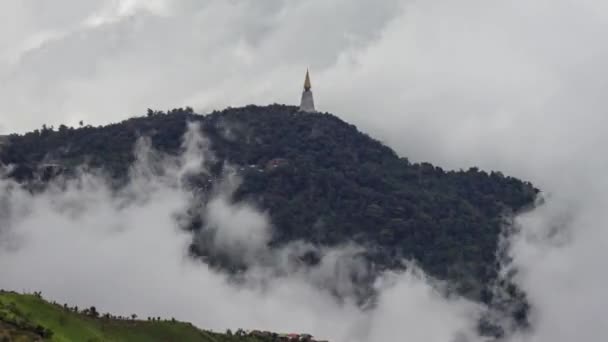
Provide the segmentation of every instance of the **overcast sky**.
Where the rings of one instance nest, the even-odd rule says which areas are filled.
[[[539,341],[572,340],[587,333],[581,340],[599,340],[608,301],[603,289],[608,288],[608,279],[600,262],[606,258],[608,189],[608,158],[603,150],[608,144],[608,2],[600,0],[522,0],[500,1],[476,0],[395,0],[375,1],[353,0],[235,0],[231,1],[173,0],[58,0],[54,1],[3,0],[0,5],[0,133],[21,132],[46,125],[75,124],[81,120],[94,125],[114,122],[155,109],[191,106],[201,113],[230,106],[277,103],[298,104],[306,67],[310,69],[317,108],[340,116],[415,161],[429,161],[448,168],[464,168],[475,165],[531,180],[544,190],[548,205],[520,219],[528,229],[516,238],[512,252],[521,271],[520,283],[531,295],[538,312]]]
[[[605,15],[608,5],[599,0],[567,1],[527,1],[435,0],[431,1],[273,0],[208,1],[190,0],[59,0],[47,3],[34,0],[6,0],[0,6],[3,17],[0,28],[0,133],[20,132],[46,125],[75,124],[81,120],[93,125],[106,124],[144,113],[147,108],[164,109],[188,105],[203,113],[228,106],[277,103],[298,104],[305,69],[310,66],[317,107],[346,119],[415,160],[432,160],[450,168],[467,167],[473,164],[520,173],[507,161],[523,153],[533,158],[566,137],[576,136],[569,145],[551,153],[562,158],[596,143],[597,136],[587,133],[588,127],[597,128],[607,125],[606,115],[597,115],[598,108],[604,108],[608,83],[604,66],[608,56],[604,33],[608,24]]]

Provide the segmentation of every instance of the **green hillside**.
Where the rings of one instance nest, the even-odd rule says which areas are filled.
[[[191,324],[172,320],[146,320],[122,319],[94,313],[89,308],[76,312],[73,308],[51,303],[45,300],[38,295],[27,295],[10,292],[0,292],[0,342],[24,341],[55,341],[60,342],[75,341],[79,342],[94,341],[133,341],[152,342],[156,341],[205,342],[259,342],[272,341],[272,338],[249,336],[232,336],[198,329]]]

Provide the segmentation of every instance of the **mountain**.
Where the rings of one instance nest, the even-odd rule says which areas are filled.
[[[80,164],[105,170],[119,186],[134,160],[133,148],[138,136],[149,136],[154,148],[170,154],[178,154],[187,122],[200,122],[203,133],[209,140],[216,159],[208,161],[212,177],[221,177],[229,164],[241,173],[242,181],[232,201],[250,201],[268,212],[274,226],[271,247],[279,247],[297,239],[321,246],[333,246],[353,242],[366,248],[363,256],[374,273],[387,269],[401,269],[403,259],[415,260],[430,276],[449,281],[458,293],[489,303],[497,301],[491,289],[497,280],[498,268],[497,252],[501,232],[510,225],[513,214],[531,207],[539,191],[532,184],[495,172],[485,172],[473,167],[469,170],[447,171],[428,163],[414,163],[335,116],[327,113],[301,113],[294,106],[271,105],[230,108],[205,115],[197,115],[189,108],[161,112],[149,110],[147,115],[107,126],[72,128],[61,126],[57,129],[47,127],[21,135],[10,135],[0,151],[0,162],[14,166],[9,176],[23,183],[43,182],[61,173],[68,175]],[[242,266],[197,243],[192,245],[192,254],[215,266],[234,271]],[[503,284],[508,294],[521,300],[513,313],[517,319],[524,320],[527,307],[521,293],[511,284]],[[203,222],[192,222],[191,229],[199,230]],[[306,257],[307,262],[314,263],[318,255]],[[205,180],[193,185],[205,190]]]
[[[50,341],[117,342],[125,341],[134,342],[175,341],[190,342],[256,342],[289,341],[286,337],[282,338],[280,334],[258,331],[247,332],[241,331],[220,333],[198,329],[191,324],[177,321],[173,319],[149,318],[142,320],[135,316],[127,317],[119,317],[98,313],[95,307],[83,308],[72,307],[49,302],[43,299],[39,293],[33,294],[22,294],[0,291],[0,341],[10,342],[15,341],[25,342],[46,340]],[[314,342],[314,338],[309,338],[304,341]]]

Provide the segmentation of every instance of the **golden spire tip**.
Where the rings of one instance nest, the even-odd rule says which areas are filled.
[[[307,91],[311,89],[311,85],[309,73],[309,70],[307,69],[304,85],[304,89]]]

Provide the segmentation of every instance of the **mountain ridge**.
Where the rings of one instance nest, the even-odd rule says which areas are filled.
[[[242,181],[232,201],[250,201],[269,213],[274,227],[270,248],[298,240],[329,247],[352,241],[366,248],[365,258],[376,271],[403,268],[402,259],[414,260],[431,276],[451,282],[458,293],[491,304],[495,299],[491,288],[497,280],[500,261],[497,256],[499,238],[515,213],[533,206],[539,190],[529,183],[495,172],[488,173],[475,168],[464,171],[446,171],[429,163],[413,163],[334,115],[326,113],[300,113],[296,107],[283,105],[249,106],[197,115],[191,108],[181,108],[163,112],[148,110],[147,115],[105,126],[73,128],[61,126],[56,130],[48,127],[21,135],[11,135],[0,153],[2,163],[14,166],[9,176],[24,183],[35,181],[44,182],[60,174],[69,175],[79,164],[102,169],[115,181],[124,178],[134,160],[133,147],[138,137],[149,136],[153,148],[169,154],[179,154],[183,134],[188,122],[199,122],[203,134],[208,140],[215,159],[206,161],[213,177],[221,177],[228,163],[239,168]],[[207,248],[204,238],[193,242],[191,250],[194,255],[217,267],[229,270],[243,266]],[[518,300],[514,315],[524,321],[527,307],[521,293],[506,285]],[[204,222],[194,220],[188,228],[200,233]],[[195,185],[204,188],[204,179]],[[313,263],[318,256],[309,258]]]

